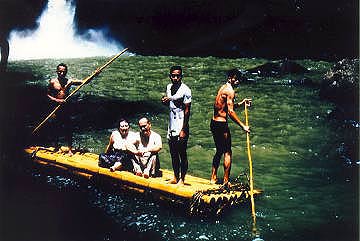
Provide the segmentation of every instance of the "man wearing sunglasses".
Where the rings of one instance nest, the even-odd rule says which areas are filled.
[[[169,183],[175,184],[184,185],[185,177],[188,169],[187,146],[189,135],[189,124],[191,101],[191,90],[186,84],[182,83],[182,70],[181,66],[171,66],[169,76],[171,83],[167,85],[166,94],[161,100],[163,104],[169,106],[170,111],[167,137],[172,161],[172,165],[174,173],[174,177]]]
[[[128,144],[128,150],[132,152],[136,156],[132,160],[133,164],[134,172],[137,176],[142,176],[145,178],[161,176],[159,158],[158,154],[162,148],[162,143],[161,136],[157,133],[151,129],[151,122],[145,116],[139,120],[138,124],[140,131],[136,135],[136,140],[134,145]]]

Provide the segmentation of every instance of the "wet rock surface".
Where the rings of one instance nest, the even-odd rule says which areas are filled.
[[[359,59],[344,59],[334,64],[334,65],[325,75],[322,81],[319,94],[321,98],[331,101],[336,105],[335,109],[329,114],[329,119],[338,121],[337,130],[343,133],[344,138],[342,142],[338,144],[337,151],[338,157],[342,160],[344,165],[348,166],[359,165],[359,126],[360,128],[359,119]]]
[[[325,75],[322,81],[321,86],[320,92],[319,94],[321,98],[329,100],[336,104],[338,111],[342,112],[338,117],[342,116],[343,119],[353,119],[359,121],[358,103],[359,101],[359,59],[343,59],[335,64]]]

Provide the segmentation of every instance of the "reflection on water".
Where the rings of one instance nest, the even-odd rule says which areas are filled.
[[[356,183],[349,170],[345,170],[336,159],[336,149],[341,133],[334,133],[332,124],[326,119],[333,106],[318,99],[318,88],[275,84],[298,76],[288,75],[284,77],[259,79],[256,84],[243,84],[237,90],[238,100],[250,96],[253,100],[253,105],[249,111],[249,120],[252,131],[250,135],[255,187],[263,189],[265,193],[255,200],[256,206],[257,227],[263,240],[353,240],[355,227],[354,211],[356,206]],[[102,120],[100,113],[113,112],[112,119],[124,113],[130,117],[132,130],[137,130],[137,119],[143,115],[148,115],[152,121],[152,126],[163,138],[164,148],[160,154],[162,168],[171,169],[168,148],[166,144],[167,110],[159,102],[169,80],[167,76],[169,67],[174,64],[181,64],[184,68],[184,82],[191,87],[193,94],[192,112],[190,121],[189,160],[189,173],[209,179],[214,146],[209,127],[213,101],[218,87],[223,83],[226,70],[233,67],[245,69],[264,63],[262,59],[225,59],[211,58],[149,57],[136,56],[118,59],[89,85],[83,88],[76,97],[80,107],[75,114],[77,128],[74,134],[74,146],[87,147],[90,151],[98,153],[104,151],[110,133],[115,126],[116,120]],[[79,184],[71,179],[51,175],[45,178],[49,184],[61,189],[63,185],[69,185],[85,194],[88,203],[84,204],[99,209],[118,224],[121,231],[151,234],[153,239],[172,240],[251,240],[251,227],[252,223],[250,206],[245,206],[230,210],[223,216],[215,218],[191,218],[170,206],[152,199],[104,188],[96,183]],[[243,131],[232,122],[230,126],[233,142],[233,164],[231,172],[232,179],[248,169],[246,150],[246,137]],[[103,58],[93,59],[65,60],[69,67],[69,76],[85,76],[104,61]],[[52,72],[55,65],[52,61],[10,62],[10,69],[29,65],[36,76],[44,76]],[[318,83],[322,75],[329,66],[328,62],[299,61],[312,71],[305,76]],[[40,88],[45,88],[46,80],[40,78],[28,84]],[[113,235],[104,234],[104,239],[117,240]],[[39,117],[30,115],[28,125]],[[242,110],[238,110],[239,118],[244,119]],[[96,103],[115,103],[104,106]],[[102,108],[99,113],[93,111]],[[219,175],[223,174],[220,168]]]

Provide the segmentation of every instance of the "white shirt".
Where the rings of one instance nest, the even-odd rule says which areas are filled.
[[[179,101],[184,104],[187,104],[191,103],[192,96],[191,95],[191,90],[186,84],[182,83],[177,91],[174,95],[171,95],[171,91],[172,83],[167,85],[167,88],[166,93],[168,98],[170,98],[169,106],[170,112],[169,117],[169,121],[167,137],[170,138],[170,136],[178,136],[183,127],[184,117],[184,105],[177,106],[176,107],[175,102]]]
[[[141,141],[140,132],[136,133],[136,141],[137,149],[141,152],[145,152],[143,156],[141,157],[136,157],[143,163],[141,164],[146,165],[147,162],[149,157],[152,154],[147,150],[151,149],[150,150],[154,148],[155,147],[162,147],[162,143],[161,136],[157,133],[153,131],[151,131],[149,138],[149,140],[147,144],[143,144]]]
[[[148,143],[145,146],[141,141],[140,133],[138,131],[135,135],[135,141],[137,145],[137,149],[140,151],[144,151],[149,149],[153,149],[153,147],[160,146],[162,146],[162,143],[161,136],[157,133],[151,130]]]
[[[126,150],[126,142],[131,143],[135,143],[136,139],[136,133],[129,131],[129,132],[126,138],[123,138],[118,130],[116,130],[112,132],[112,137],[114,142],[113,144],[113,148],[117,150]]]

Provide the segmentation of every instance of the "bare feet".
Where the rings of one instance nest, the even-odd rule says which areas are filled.
[[[59,148],[57,152],[58,153],[65,154],[71,157],[72,156],[75,154],[73,153],[71,147],[67,147],[63,146]]]
[[[212,179],[210,180],[210,184],[217,184],[218,180],[217,177],[216,179]]]
[[[149,175],[145,173],[143,175],[144,178],[148,179],[149,177]]]
[[[135,175],[140,176],[142,176],[142,173],[140,172],[136,172]]]
[[[175,177],[168,182],[170,184],[177,184],[178,182],[176,178]]]
[[[67,154],[67,155],[71,157],[72,156],[74,155],[72,151],[71,150],[70,148]]]
[[[121,162],[115,162],[113,166],[110,167],[110,171],[113,172],[116,170],[120,170],[122,166]]]

